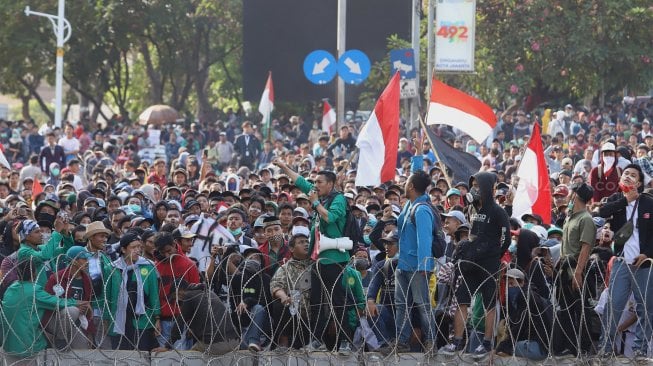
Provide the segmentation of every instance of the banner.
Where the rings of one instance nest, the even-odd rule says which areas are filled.
[[[474,63],[475,39],[475,20],[476,0],[437,0],[436,17],[435,70],[445,72],[473,72],[475,68]]]

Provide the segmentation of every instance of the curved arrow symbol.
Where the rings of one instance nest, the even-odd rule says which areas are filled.
[[[354,62],[351,58],[347,57],[344,62],[344,63],[348,68],[351,73],[361,75],[362,71],[359,63]]]

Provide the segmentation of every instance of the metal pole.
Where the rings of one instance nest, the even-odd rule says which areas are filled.
[[[428,20],[427,29],[427,70],[427,99],[430,95],[433,73],[433,66],[435,51],[435,44],[433,35],[434,21],[434,4],[432,0],[427,0],[428,2],[427,16]]]
[[[337,11],[338,15],[337,43],[337,51],[338,59],[346,52],[346,24],[347,0],[338,0],[338,7]],[[338,76],[337,80],[336,101],[336,109],[337,113],[336,124],[336,130],[345,123],[345,84],[342,78]]]
[[[62,112],[63,74],[64,38],[64,20],[65,0],[59,0],[58,4],[57,27],[57,44],[56,57],[55,102],[55,127],[62,127]]]
[[[419,90],[420,70],[420,10],[421,0],[412,0],[412,47],[414,51],[415,57],[416,84],[417,90]],[[410,114],[410,124],[411,128],[418,125],[417,118],[419,114],[419,92],[418,96],[411,101]]]

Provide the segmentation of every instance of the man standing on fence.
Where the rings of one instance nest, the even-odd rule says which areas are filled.
[[[342,273],[350,258],[349,254],[346,250],[332,249],[322,249],[318,246],[319,253],[311,281],[311,324],[312,336],[316,338],[311,348],[320,348],[319,341],[324,342],[328,350],[338,350],[340,344],[352,339],[353,333],[348,326],[345,316],[345,293],[342,283]],[[313,253],[316,245],[327,246],[319,243],[327,238],[335,239],[344,238],[347,209],[347,203],[344,195],[336,190],[336,175],[331,171],[319,171],[314,184],[310,183],[278,158],[273,163],[278,166],[295,184],[303,193],[308,195],[315,213],[311,230],[309,253]],[[316,242],[316,235],[318,230],[321,239]]]
[[[647,354],[648,342],[651,338],[652,333],[650,316],[653,312],[653,297],[649,290],[653,272],[649,258],[653,257],[653,218],[650,213],[653,212],[653,197],[647,194],[641,194],[644,183],[644,175],[639,165],[631,164],[625,168],[620,179],[620,191],[611,195],[599,210],[599,215],[606,218],[611,218],[611,228],[617,233],[621,232],[625,235],[617,235],[614,251],[617,257],[614,262],[610,275],[608,291],[608,304],[605,315],[602,319],[604,323],[600,354],[603,358],[614,355],[615,337],[617,333],[617,326],[631,293],[634,295],[638,323],[634,345],[634,354],[636,358],[645,358]],[[632,225],[631,235],[620,229]]]
[[[494,335],[496,311],[497,285],[497,278],[500,268],[500,259],[510,245],[511,239],[508,213],[496,203],[494,196],[496,175],[488,172],[481,172],[470,178],[470,192],[473,197],[475,212],[470,219],[472,224],[469,236],[469,241],[461,242],[459,250],[461,262],[458,266],[459,274],[462,278],[455,294],[459,306],[454,317],[454,338],[452,343],[445,346],[440,350],[444,355],[451,356],[464,349],[463,336],[467,318],[467,311],[474,295],[480,295],[485,309],[485,331],[483,343],[474,350],[472,357],[477,361],[484,359],[491,352]]]
[[[581,350],[588,351],[591,346],[591,339],[587,326],[587,322],[591,309],[584,309],[587,290],[583,290],[585,270],[592,249],[596,239],[596,228],[591,216],[587,209],[587,205],[591,200],[594,194],[592,187],[585,183],[577,183],[571,187],[572,192],[568,207],[566,220],[564,225],[560,261],[558,265],[558,275],[556,279],[556,296],[560,309],[555,323],[553,337],[553,349],[556,354],[563,355],[570,353],[577,355],[579,351],[578,347],[579,343]]]
[[[398,334],[397,341],[389,345],[384,353],[397,352],[401,353],[410,351],[409,342],[412,334],[411,319],[411,303],[418,313],[419,323],[424,342],[423,346],[425,354],[433,354],[435,350],[433,340],[433,322],[430,300],[429,281],[434,268],[434,259],[432,254],[433,228],[435,221],[434,212],[429,203],[429,197],[425,192],[431,181],[429,175],[423,171],[423,155],[413,156],[412,167],[412,173],[405,186],[406,197],[408,201],[404,206],[397,220],[397,224],[399,232],[399,258],[395,278],[395,304],[396,314],[395,323]]]

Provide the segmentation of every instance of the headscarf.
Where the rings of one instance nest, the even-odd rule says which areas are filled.
[[[35,231],[39,229],[39,225],[35,221],[31,220],[25,220],[24,222],[23,220],[19,233],[19,237],[21,242],[25,240],[28,235]]]

